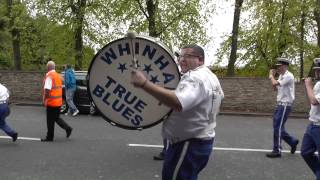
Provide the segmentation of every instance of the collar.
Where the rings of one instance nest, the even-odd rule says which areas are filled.
[[[47,74],[47,75],[52,72],[56,72],[54,68],[53,70],[48,71]]]

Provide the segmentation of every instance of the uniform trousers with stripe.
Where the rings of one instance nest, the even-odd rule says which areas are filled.
[[[301,147],[301,155],[307,164],[316,176],[317,177],[316,180],[320,180],[320,162],[319,155],[314,153],[317,151],[319,154],[320,150],[320,126],[318,125],[313,125],[311,122],[306,129],[303,139]]]
[[[209,140],[195,139],[191,139],[183,141],[177,143],[171,144],[168,146],[165,157],[162,172],[162,180],[197,180],[199,172],[206,166],[213,148],[213,139]]]
[[[285,129],[285,124],[291,111],[291,106],[279,105],[277,105],[276,109],[273,116],[273,127],[274,131],[273,138],[273,152],[281,153],[282,146],[281,145],[281,141],[283,140],[292,147],[293,146],[295,145],[298,140],[289,134]]]
[[[0,104],[0,129],[1,129],[8,135],[12,137],[13,135],[17,133],[17,132],[10,127],[7,123],[5,119],[8,113],[9,109],[9,108],[7,103],[2,103],[4,104]]]

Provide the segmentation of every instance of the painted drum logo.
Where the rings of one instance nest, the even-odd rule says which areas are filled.
[[[142,90],[133,86],[130,82],[132,68],[136,68],[144,73],[147,78],[153,83],[168,89],[175,89],[180,79],[179,71],[172,54],[164,45],[159,42],[155,42],[152,38],[139,36],[134,38],[124,38],[116,40],[108,44],[97,53],[91,63],[88,74],[88,87],[91,98],[105,119],[113,124],[126,129],[140,129],[150,127],[160,122],[170,114],[171,109],[161,103],[153,97]]]

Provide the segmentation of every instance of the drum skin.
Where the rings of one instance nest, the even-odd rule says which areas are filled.
[[[140,88],[135,88],[130,82],[132,69],[135,68],[143,72],[149,81],[158,85],[172,90],[176,88],[180,79],[180,74],[177,66],[174,60],[173,55],[167,47],[160,42],[155,41],[153,38],[145,36],[139,36],[132,38],[125,37],[111,42],[102,48],[94,57],[91,63],[88,71],[87,84],[90,99],[93,101],[104,119],[112,124],[122,128],[134,130],[139,130],[151,127],[159,123],[170,115],[172,110],[144,91]]]

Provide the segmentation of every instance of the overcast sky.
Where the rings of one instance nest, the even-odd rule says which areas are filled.
[[[217,59],[215,55],[217,51],[224,39],[223,36],[227,35],[231,35],[233,22],[234,2],[229,0],[219,0],[215,3],[218,4],[217,8],[217,12],[208,24],[208,33],[210,37],[213,37],[208,45],[204,47],[206,52],[206,65],[211,65],[211,64],[216,62],[216,58]],[[219,65],[223,66],[226,66],[229,60],[225,59],[224,59],[222,63]]]

